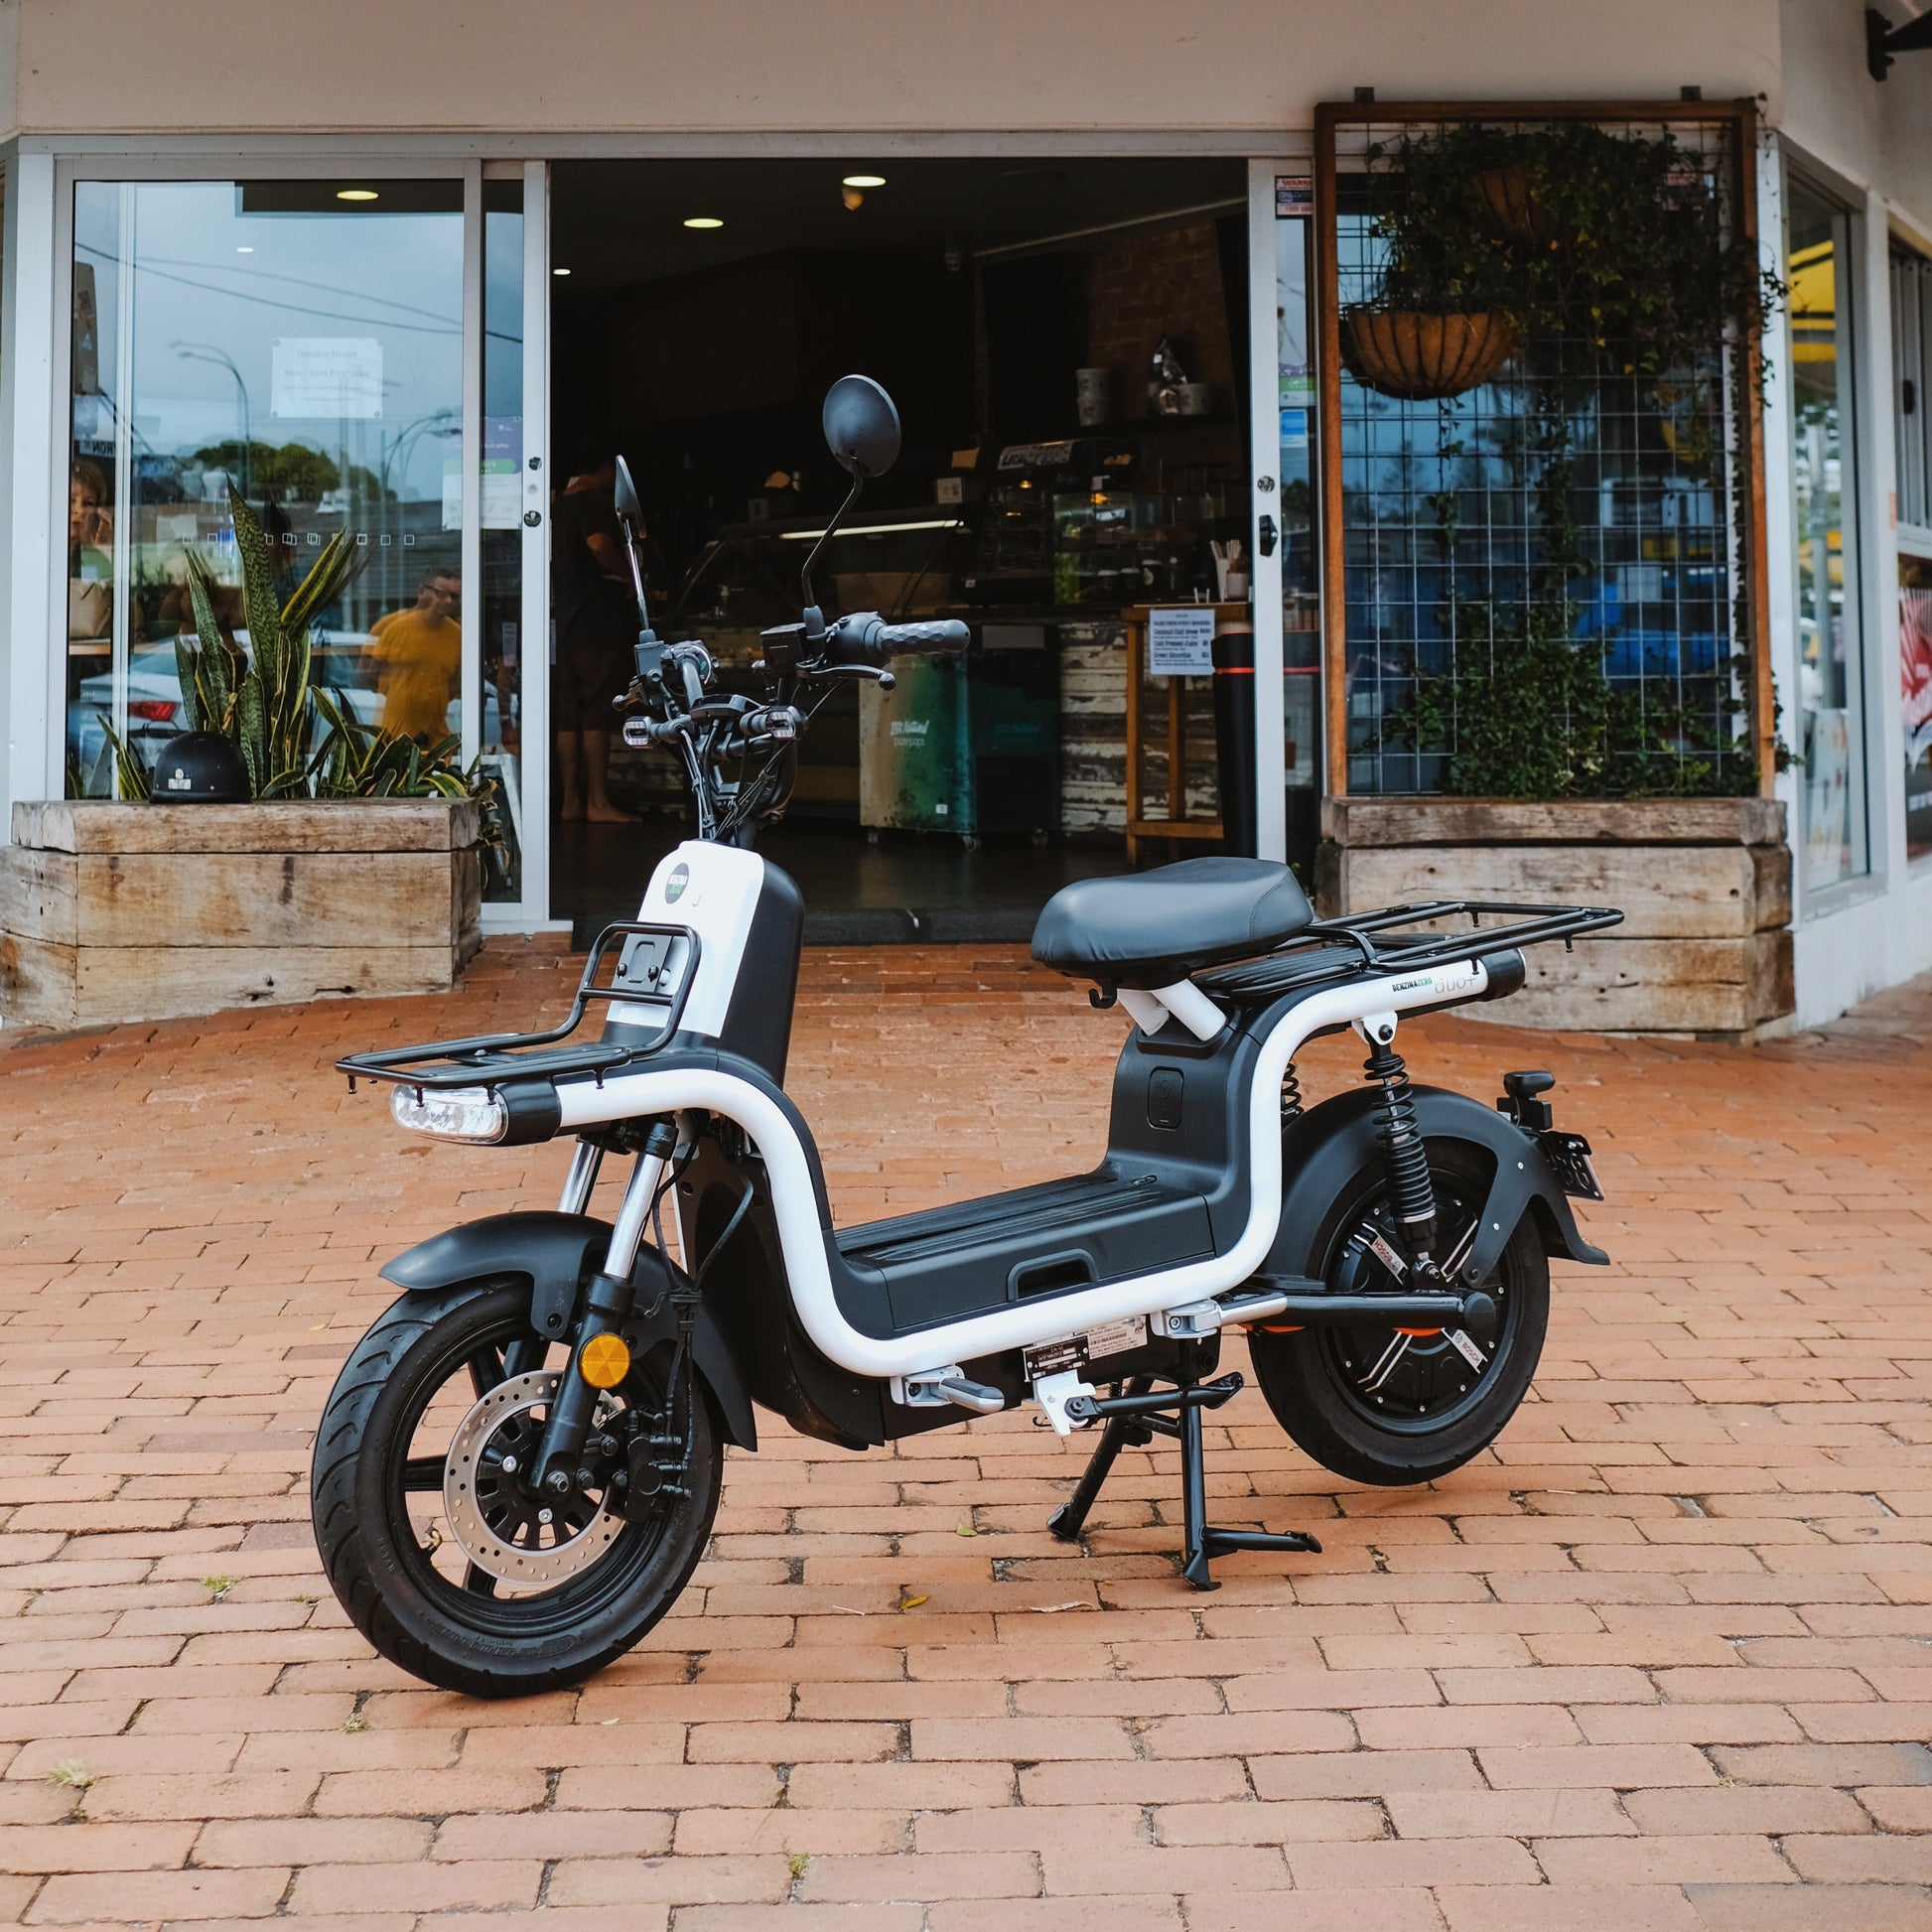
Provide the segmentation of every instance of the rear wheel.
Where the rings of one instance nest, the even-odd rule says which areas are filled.
[[[1285,1432],[1318,1463],[1351,1480],[1384,1486],[1427,1482],[1459,1467],[1493,1442],[1521,1404],[1539,1360],[1548,1319],[1549,1266],[1532,1216],[1524,1216],[1482,1288],[1494,1307],[1494,1318],[1446,1331],[1375,1324],[1349,1328],[1250,1329],[1249,1341],[1257,1381]],[[1305,1272],[1335,1292],[1355,1295],[1403,1291],[1402,1251],[1380,1158],[1358,1172],[1313,1237]],[[1471,1237],[1489,1186],[1491,1156],[1468,1143],[1432,1139],[1427,1146],[1439,1210],[1439,1257],[1452,1259]]]
[[[636,1643],[675,1601],[704,1548],[721,1490],[722,1449],[706,1395],[695,1379],[676,1419],[691,1448],[681,1487],[626,1506],[628,1437],[651,1426],[662,1404],[661,1361],[637,1360],[622,1383],[600,1397],[585,1459],[596,1480],[561,1501],[536,1490],[528,1480],[566,1352],[532,1337],[527,1284],[403,1297],[369,1329],[341,1372],[318,1434],[311,1492],[315,1527],[327,1574],[345,1608],[378,1651],[412,1674],[448,1689],[492,1698],[527,1694],[580,1682]]]

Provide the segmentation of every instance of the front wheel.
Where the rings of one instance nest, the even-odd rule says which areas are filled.
[[[1425,1329],[1382,1324],[1352,1328],[1249,1329],[1250,1352],[1257,1381],[1283,1429],[1314,1461],[1351,1480],[1389,1486],[1427,1482],[1451,1472],[1492,1443],[1523,1401],[1538,1363],[1548,1320],[1549,1269],[1533,1217],[1524,1215],[1482,1289],[1493,1305],[1494,1318],[1464,1329]],[[1304,1272],[1340,1294],[1394,1293],[1407,1287],[1399,1236],[1380,1157],[1358,1172],[1314,1234]],[[1433,1139],[1426,1144],[1439,1210],[1439,1256],[1451,1261],[1470,1239],[1489,1187],[1491,1157],[1469,1143]]]
[[[683,1475],[643,1500],[628,1500],[628,1441],[658,1424],[665,1353],[635,1361],[623,1383],[600,1396],[585,1455],[595,1480],[559,1502],[528,1482],[566,1352],[532,1337],[527,1283],[403,1297],[372,1325],[344,1366],[323,1416],[313,1460],[312,1511],[323,1562],[340,1601],[376,1650],[413,1675],[445,1688],[485,1698],[524,1695],[578,1683],[634,1645],[675,1601],[704,1550],[722,1481],[722,1448],[706,1394],[693,1377],[673,1419],[688,1448]]]

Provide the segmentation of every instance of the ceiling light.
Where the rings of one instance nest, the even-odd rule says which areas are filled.
[[[886,185],[886,177],[870,174],[854,174],[843,178],[843,186],[854,189],[865,190],[881,188]]]
[[[569,277],[572,271],[569,267],[553,267],[552,274],[556,277]]]
[[[253,245],[237,245],[235,252],[242,254],[252,254],[254,251]]]
[[[707,230],[721,229],[724,224],[722,218],[709,215],[696,215],[685,218],[682,225],[688,229]]]
[[[368,188],[346,188],[337,192],[336,200],[351,203],[370,203],[379,199],[378,192]]]

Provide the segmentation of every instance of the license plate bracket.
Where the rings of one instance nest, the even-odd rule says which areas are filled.
[[[1589,1144],[1584,1135],[1551,1129],[1540,1132],[1538,1139],[1545,1157],[1566,1194],[1574,1198],[1602,1201],[1605,1197],[1593,1168]]]

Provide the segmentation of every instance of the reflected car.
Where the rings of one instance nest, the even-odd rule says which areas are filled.
[[[151,766],[162,746],[185,728],[174,640],[142,645],[130,658],[128,677],[128,741],[145,763]],[[68,749],[69,759],[85,777],[93,771],[107,741],[103,723],[112,718],[113,678],[105,670],[82,681],[69,709]],[[317,634],[319,683],[332,690],[358,722],[371,728],[379,724],[383,702],[381,693],[369,685],[337,681],[329,675],[331,647],[350,659],[370,642],[365,632],[326,629]],[[500,732],[497,694],[492,686],[484,684],[483,742],[494,744]]]

